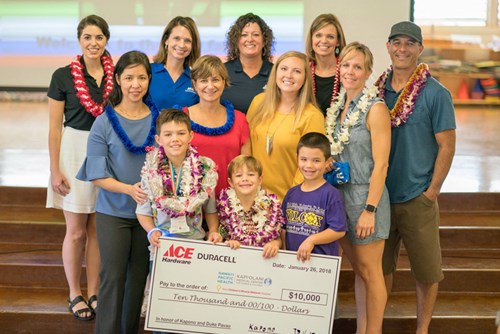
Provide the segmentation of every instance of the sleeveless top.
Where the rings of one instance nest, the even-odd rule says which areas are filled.
[[[335,161],[347,161],[349,165],[351,179],[350,184],[369,184],[374,164],[372,152],[371,134],[367,128],[366,119],[369,111],[376,102],[381,102],[382,100],[378,98],[375,98],[369,101],[369,108],[367,113],[360,113],[360,118],[357,124],[350,129],[349,143],[345,145],[343,151],[338,155],[334,156]],[[360,94],[349,104],[346,117],[351,113],[356,111],[356,104],[361,99],[362,95]],[[340,131],[340,122],[336,122],[334,130],[336,134]],[[341,105],[341,109],[345,106]]]
[[[349,143],[345,145],[342,153],[333,157],[337,161],[347,161],[349,165],[351,180],[346,184],[337,187],[344,195],[346,210],[348,216],[348,220],[357,221],[364,208],[368,194],[370,179],[374,166],[372,151],[371,135],[366,124],[366,118],[369,111],[375,103],[382,101],[380,98],[375,98],[369,101],[370,106],[367,113],[360,113],[360,118],[358,123],[350,129],[350,136]],[[376,221],[376,235],[387,236],[390,222],[390,205],[388,191],[384,185],[383,193],[377,206]],[[360,93],[349,105],[346,116],[355,111],[356,104],[362,96]],[[334,131],[340,131],[340,125],[338,121]]]

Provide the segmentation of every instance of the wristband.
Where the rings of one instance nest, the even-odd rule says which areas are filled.
[[[152,229],[147,233],[147,238],[150,243],[150,238],[152,233],[156,231],[159,231],[163,234],[161,230],[162,229],[160,229],[156,227]]]

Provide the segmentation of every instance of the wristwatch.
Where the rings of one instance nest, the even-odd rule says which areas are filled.
[[[366,204],[364,210],[368,211],[366,212],[375,213],[377,210],[378,209],[374,206],[370,204]]]

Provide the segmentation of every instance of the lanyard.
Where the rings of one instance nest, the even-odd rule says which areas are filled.
[[[172,163],[170,162],[169,161],[169,166],[171,174],[171,180],[172,192],[176,197],[179,191],[181,178],[182,172],[182,165],[181,168],[179,170],[179,174],[176,178],[176,173],[175,168],[174,168]]]

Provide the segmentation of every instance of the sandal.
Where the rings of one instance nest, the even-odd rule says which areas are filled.
[[[97,299],[98,300],[96,295],[93,295],[88,299],[87,304],[90,310],[95,314],[97,313],[97,306],[95,307],[96,308],[92,307],[92,303],[97,303]]]
[[[82,302],[86,304],[88,304],[87,303],[83,297],[83,296],[80,295],[71,300],[68,297],[69,309],[69,310],[73,315],[76,319],[83,321],[89,321],[94,319],[95,315],[89,307],[86,307],[82,309],[75,311],[73,311],[73,309],[78,303]],[[90,316],[85,317],[81,315],[86,313],[90,313]]]

